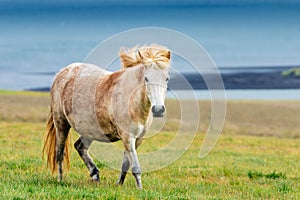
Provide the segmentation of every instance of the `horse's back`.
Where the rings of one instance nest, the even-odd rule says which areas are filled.
[[[53,83],[51,91],[52,100],[52,104],[51,106],[53,111],[62,115],[67,119],[69,123],[76,131],[82,135],[86,134],[86,136],[90,137],[94,137],[94,132],[102,132],[97,117],[96,108],[95,110],[96,92],[97,86],[102,78],[112,73],[92,64],[80,63],[74,63],[62,69],[56,76]]]
[[[104,70],[98,66],[92,64],[84,63],[73,63],[63,68],[57,73],[55,77],[52,85],[51,92],[55,91],[56,90],[64,90],[68,88],[68,86],[75,86],[75,81],[79,83],[80,83],[80,79],[85,79],[84,81],[90,77],[95,77],[100,78],[103,76],[107,75],[112,74],[112,72]]]
[[[73,63],[63,68],[59,71],[54,79],[54,81],[58,79],[64,78],[64,79],[69,77],[71,76],[75,76],[83,72],[90,72],[88,73],[95,72],[100,76],[110,74],[113,72],[107,71],[96,65],[87,63],[83,63],[75,62],[77,63]],[[88,74],[84,74],[82,75],[86,75]]]
[[[81,90],[83,85],[88,88],[88,83],[92,83],[91,78],[95,81],[100,78],[104,76],[112,73],[92,64],[82,63],[73,63],[61,69],[56,75],[53,82],[51,89],[52,103],[60,104],[64,104],[64,101],[68,103],[75,93],[77,93],[80,91],[74,91],[77,87],[81,85]],[[66,105],[67,109],[70,105]]]

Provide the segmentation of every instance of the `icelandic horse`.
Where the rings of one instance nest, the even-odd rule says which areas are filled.
[[[88,150],[93,141],[106,142],[114,142],[122,139],[124,147],[124,155],[120,174],[117,184],[122,185],[130,166],[138,188],[142,188],[141,173],[141,168],[138,159],[136,150],[142,142],[144,136],[151,125],[153,117],[163,117],[165,110],[164,102],[167,89],[167,83],[169,79],[168,69],[170,65],[170,50],[165,47],[154,44],[146,46],[137,47],[130,49],[121,49],[119,54],[122,66],[120,70],[113,72],[107,71],[93,64],[79,63],[74,63],[62,69],[56,76],[53,82],[50,93],[51,99],[50,111],[46,129],[46,134],[43,149],[43,155],[47,155],[47,165],[51,168],[52,175],[57,169],[58,173],[58,180],[62,180],[63,168],[63,160],[67,161],[64,165],[69,168],[69,131],[72,127],[81,137],[73,144],[87,167],[93,181],[99,181],[99,171],[89,155]]]

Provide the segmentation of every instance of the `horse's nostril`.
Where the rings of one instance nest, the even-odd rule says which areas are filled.
[[[151,108],[153,115],[153,117],[158,117],[160,118],[164,116],[165,108],[165,106],[161,105],[156,105],[152,106],[152,110]]]
[[[165,111],[165,106],[161,105],[156,105],[152,106],[152,112],[155,113],[164,113]]]
[[[155,113],[156,111],[156,110],[155,106],[152,106],[152,112]]]
[[[164,113],[165,111],[165,106],[161,106],[161,112]]]

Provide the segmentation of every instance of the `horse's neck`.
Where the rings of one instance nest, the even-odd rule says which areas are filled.
[[[151,104],[149,99],[147,95],[146,88],[145,86],[142,86],[138,91],[139,94],[136,94],[134,98],[135,98],[133,106],[135,111],[138,115],[139,118],[142,123],[146,122],[149,114]]]
[[[137,68],[133,69],[128,69],[129,72],[126,74],[131,78],[137,78],[135,86],[134,84],[133,94],[133,98],[131,98],[131,105],[130,103],[131,108],[136,114],[139,120],[139,121],[144,122],[147,120],[149,113],[151,104],[149,98],[148,99],[146,88],[144,84],[144,71],[142,67],[143,66],[137,66]]]

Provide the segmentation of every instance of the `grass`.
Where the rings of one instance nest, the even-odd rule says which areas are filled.
[[[63,182],[57,182],[56,177],[51,176],[41,157],[42,140],[48,111],[49,97],[47,93],[8,92],[0,91],[0,185],[0,199],[300,199],[300,138],[299,117],[300,104],[296,101],[279,102],[275,101],[229,101],[226,122],[223,133],[213,151],[203,159],[198,158],[199,152],[209,120],[210,107],[209,102],[203,101],[198,102],[201,108],[202,122],[197,134],[191,146],[180,159],[159,171],[143,173],[142,177],[144,189],[136,190],[133,176],[129,175],[121,188],[114,185],[119,172],[106,166],[103,162],[95,160],[101,172],[101,182],[97,184],[91,182],[86,168],[74,149],[71,153],[71,169],[65,176]],[[169,119],[162,133],[148,139],[142,144],[138,152],[149,152],[174,138],[174,131],[178,125],[178,119],[179,115],[176,109],[176,102],[168,101],[167,106]],[[73,141],[77,138],[77,134],[73,132]]]
[[[289,76],[300,77],[300,68],[298,67],[294,67],[288,70],[283,71],[281,74],[283,75],[281,76]]]
[[[249,171],[248,173],[248,177],[251,178],[255,178],[259,177],[259,178],[263,177],[271,179],[284,178],[284,179],[286,178],[285,174],[281,173],[282,172],[278,173],[275,171],[274,171],[270,173],[264,174],[261,172],[253,171]]]

